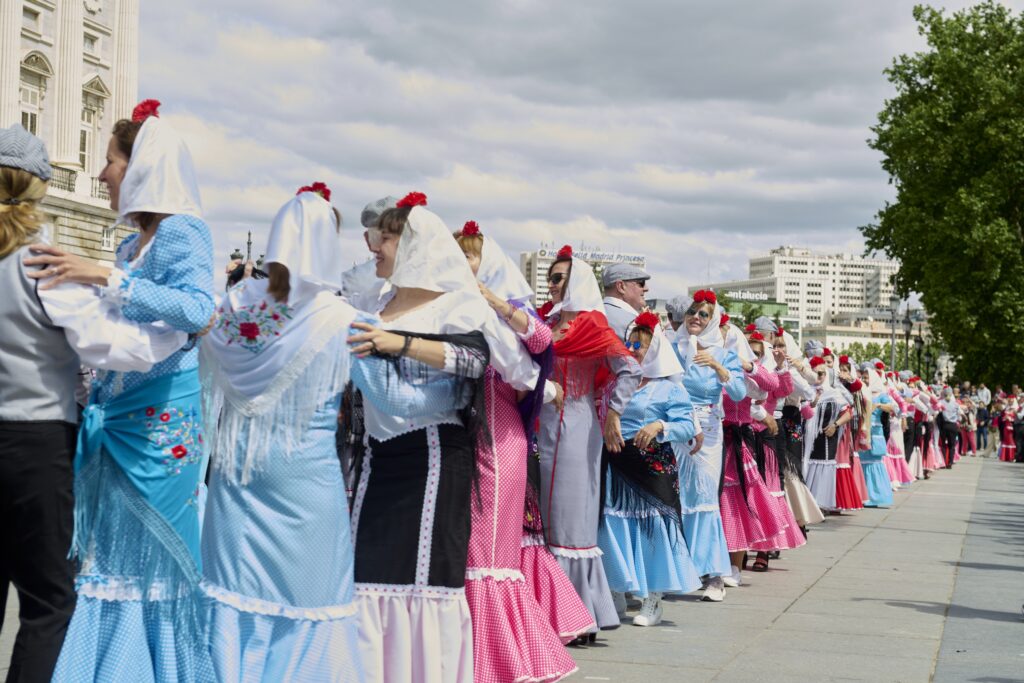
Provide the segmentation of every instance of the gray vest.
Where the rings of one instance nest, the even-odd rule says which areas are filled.
[[[79,365],[78,357],[67,341],[63,330],[52,323],[43,308],[36,290],[36,282],[27,277],[23,259],[31,253],[26,245],[0,260],[0,421],[29,421],[58,420],[77,423],[75,387]]]

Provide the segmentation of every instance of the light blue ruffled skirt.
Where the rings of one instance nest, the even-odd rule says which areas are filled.
[[[731,564],[721,516],[719,510],[688,512],[682,515],[683,526],[686,542],[691,558],[699,575],[721,576],[731,574]]]
[[[643,520],[643,524],[635,517],[623,517],[605,509],[599,532],[599,545],[603,553],[602,559],[610,588],[617,592],[627,592],[642,598],[651,593],[688,593],[701,587],[701,580],[677,527],[673,529],[662,516],[652,512],[652,516]]]
[[[882,457],[872,455],[870,451],[860,451],[860,458],[867,488],[868,501],[864,504],[868,507],[887,507],[893,504],[892,483]]]

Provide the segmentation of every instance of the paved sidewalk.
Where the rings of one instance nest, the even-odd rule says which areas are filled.
[[[929,681],[939,664],[937,681],[1024,681],[1024,624],[1019,615],[1024,593],[1024,466],[967,458],[953,468],[898,493],[892,510],[866,510],[831,518],[812,530],[808,546],[785,554],[767,574],[744,572],[745,586],[730,590],[724,604],[701,603],[688,596],[666,604],[664,625],[649,630],[625,624],[618,630],[601,634],[598,645],[573,652],[580,666],[577,681],[698,681]],[[964,545],[968,528],[973,537]]]
[[[829,519],[811,532],[810,544],[775,561],[769,574],[744,573],[745,586],[730,591],[724,604],[700,603],[691,595],[667,603],[664,625],[648,630],[625,624],[616,631],[602,633],[596,646],[572,651],[581,669],[572,681],[636,681],[644,683],[710,681],[905,681],[973,681],[995,683],[1024,680],[1024,623],[1020,612],[1024,593],[1024,466],[967,458],[955,467],[899,493],[891,510],[866,510]],[[0,678],[5,677],[17,618],[13,598],[8,605],[0,646]]]

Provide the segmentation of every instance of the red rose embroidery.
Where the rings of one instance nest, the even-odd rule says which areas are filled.
[[[145,412],[146,416],[151,417],[156,414],[155,413],[155,408],[152,407],[148,407]]]
[[[247,322],[239,324],[239,332],[241,336],[250,341],[254,340],[260,336],[259,325],[256,323]]]
[[[276,321],[280,319],[280,318],[279,314],[275,313],[272,314],[272,319]]]
[[[188,451],[185,447],[181,445],[177,445],[171,451],[173,455],[176,459],[181,459],[187,455]]]
[[[160,421],[165,423],[169,421],[170,417],[169,413],[164,412],[160,416]]]

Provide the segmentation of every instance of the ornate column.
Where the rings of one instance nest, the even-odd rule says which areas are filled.
[[[5,0],[0,3],[0,127],[6,127],[20,121],[19,97],[22,2],[9,2]]]
[[[83,26],[84,9],[83,0],[58,0],[56,19],[58,24],[55,37],[56,59],[54,82],[54,145],[50,151],[52,163],[78,169],[79,136],[82,104],[83,44],[84,37]]]
[[[113,91],[112,114],[114,121],[124,118],[129,118],[134,107],[138,101],[138,46],[139,0],[117,0],[117,4],[113,32],[115,44],[113,63]]]

